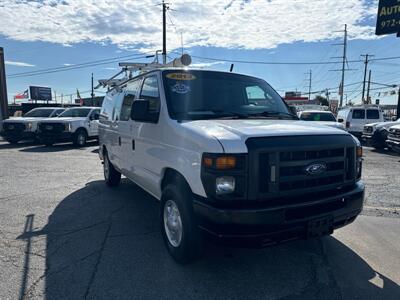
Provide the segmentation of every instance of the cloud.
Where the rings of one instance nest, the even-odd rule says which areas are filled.
[[[13,61],[5,61],[5,64],[8,65],[22,67],[35,67],[35,65],[23,62]]]
[[[69,66],[73,66],[75,64],[65,63],[63,65],[68,67]]]
[[[167,37],[169,49],[178,49],[181,45],[180,33],[182,31],[185,49],[195,46],[208,46],[245,49],[270,49],[282,44],[288,44],[300,41],[311,42],[334,39],[342,36],[342,33],[335,31],[343,29],[343,24],[348,23],[350,39],[375,39],[373,26],[369,25],[376,12],[376,1],[354,0],[310,0],[306,1],[272,0],[223,0],[193,1],[188,4],[186,0],[174,0],[171,6],[174,10],[169,12],[168,23],[174,22],[168,25]],[[26,41],[43,41],[68,45],[84,42],[96,42],[102,44],[114,44],[125,49],[155,50],[161,48],[162,28],[160,7],[154,5],[154,0],[128,1],[85,0],[46,0],[36,1],[2,0],[0,6],[0,33],[12,39]],[[15,22],[15,16],[22,16],[30,22]]]

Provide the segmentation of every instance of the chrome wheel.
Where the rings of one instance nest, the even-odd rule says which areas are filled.
[[[163,214],[165,232],[169,242],[173,247],[177,247],[180,245],[182,238],[182,234],[183,230],[182,227],[182,223],[180,214],[177,204],[172,200],[168,200],[165,204]]]
[[[84,134],[82,133],[80,133],[77,138],[78,144],[78,145],[83,146],[85,144],[86,140],[86,138]]]

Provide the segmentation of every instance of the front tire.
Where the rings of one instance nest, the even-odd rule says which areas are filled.
[[[115,187],[119,185],[121,178],[121,173],[116,170],[110,161],[108,157],[108,153],[105,153],[104,156],[103,168],[105,181],[107,185],[111,187]]]
[[[189,188],[185,186],[187,184],[170,184],[165,187],[162,194],[160,212],[161,230],[166,248],[175,261],[181,264],[186,264],[195,261],[201,257],[203,250],[203,241],[197,223],[196,217],[193,210],[191,195]]]
[[[74,145],[81,147],[84,147],[86,145],[87,139],[87,133],[85,132],[86,131],[81,129],[77,131],[74,137],[74,139],[73,141]]]

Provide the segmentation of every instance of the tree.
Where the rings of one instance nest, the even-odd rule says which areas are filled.
[[[315,99],[318,103],[319,104],[323,106],[329,106],[329,104],[328,100],[324,97],[320,95],[317,95]]]

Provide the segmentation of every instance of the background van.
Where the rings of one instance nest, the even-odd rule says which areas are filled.
[[[339,110],[337,118],[338,122],[343,123],[347,131],[356,136],[361,136],[363,131],[364,125],[371,123],[380,122],[384,122],[384,118],[382,110],[377,106],[358,106],[354,107],[346,107],[340,110]]]

